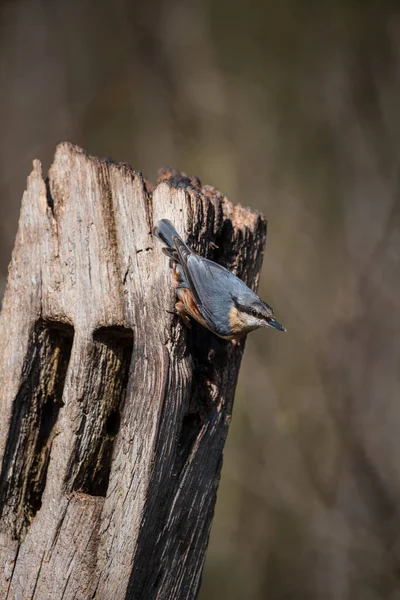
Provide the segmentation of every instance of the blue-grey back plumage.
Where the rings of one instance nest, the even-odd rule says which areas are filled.
[[[201,313],[211,328],[223,336],[229,336],[231,327],[230,316],[231,307],[238,303],[246,305],[259,299],[245,283],[224,267],[193,252],[184,243],[183,247],[179,241],[177,247],[179,256],[183,259],[181,263],[197,304],[201,309]]]
[[[170,221],[166,219],[162,219],[156,224],[155,233],[166,245],[164,252],[177,263],[182,276],[180,287],[188,287],[192,293],[197,306],[203,318],[210,329],[222,337],[232,337],[235,319],[239,328],[242,322],[245,333],[259,327],[261,323],[256,324],[257,317],[266,321],[266,325],[280,329],[285,330],[273,317],[273,311],[271,307],[260,299],[244,282],[224,267],[197,254],[189,248],[179,235]]]

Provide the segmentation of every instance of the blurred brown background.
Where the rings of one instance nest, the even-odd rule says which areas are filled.
[[[250,335],[240,378],[200,600],[322,599],[351,600],[400,599],[400,377],[399,350],[400,308],[400,14],[397,1],[236,0],[78,1],[0,0],[0,297],[3,292],[25,182],[35,156],[48,168],[58,141],[69,140],[96,154],[127,162],[155,181],[157,168],[166,164],[199,176],[204,183],[214,184],[233,200],[262,210],[269,219],[268,244],[260,290],[289,330],[286,335],[264,330]]]

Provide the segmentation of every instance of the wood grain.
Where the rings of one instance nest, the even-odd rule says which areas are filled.
[[[147,186],[139,171],[91,156],[65,142],[58,147],[46,182],[38,160],[28,178],[0,321],[0,596],[7,599],[65,600],[125,598],[144,599],[192,599],[197,595],[208,539],[243,346],[216,338],[197,323],[188,331],[173,313],[175,301],[171,270],[151,229],[157,220],[166,216],[196,250],[232,269],[250,285],[256,287],[266,235],[266,222],[261,216],[230,203],[220,192],[173,170],[161,171],[157,187]]]

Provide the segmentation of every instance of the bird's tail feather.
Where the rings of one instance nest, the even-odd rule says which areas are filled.
[[[174,238],[177,238],[184,243],[183,241],[172,224],[168,219],[162,219],[158,221],[154,229],[154,234],[170,248],[175,249]]]

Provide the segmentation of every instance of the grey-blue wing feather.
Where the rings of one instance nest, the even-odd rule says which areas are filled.
[[[174,241],[187,279],[198,306],[203,316],[211,327],[223,335],[229,335],[231,325],[229,318],[234,299],[244,293],[252,293],[246,284],[225,268],[214,262],[199,256],[188,248],[185,244],[180,244],[178,240]]]
[[[241,293],[242,288],[247,287],[241,280],[232,273],[220,265],[193,254],[188,258],[187,267],[193,284],[199,297],[201,306],[201,312],[204,318],[222,335],[229,335],[231,330],[230,315],[230,311],[234,305],[234,301]]]

